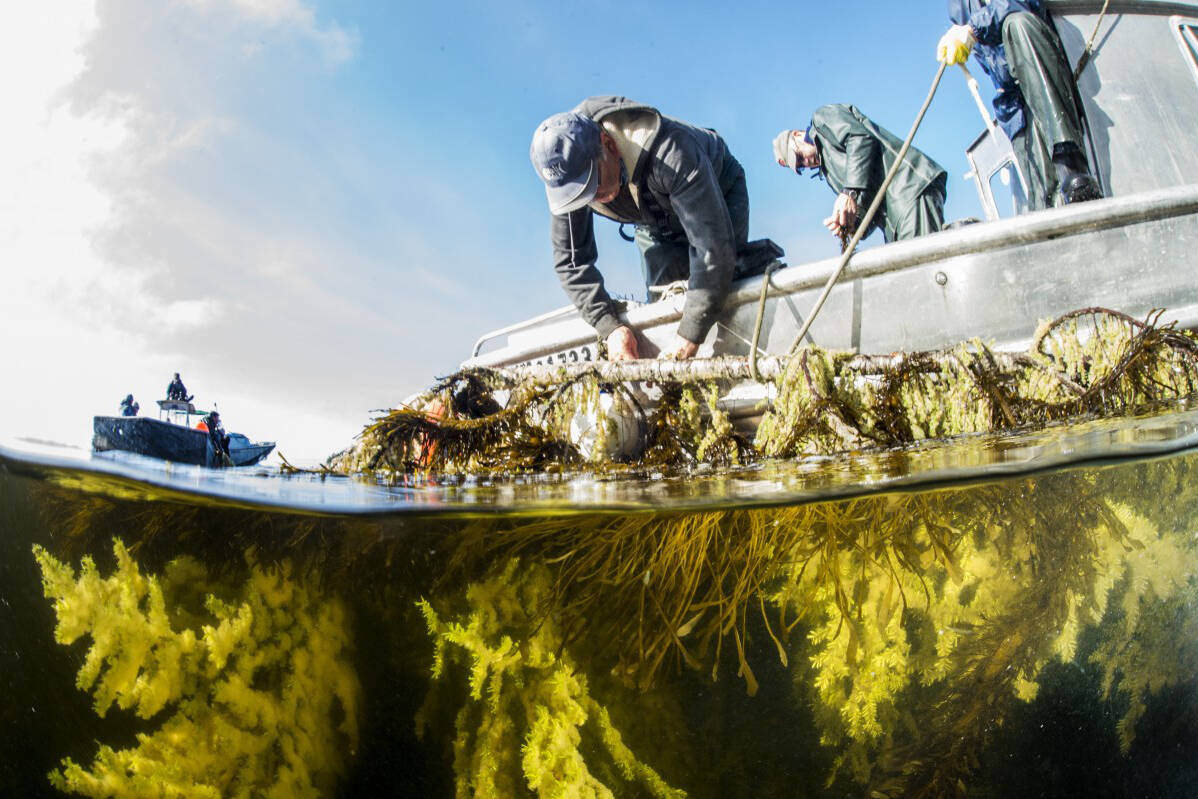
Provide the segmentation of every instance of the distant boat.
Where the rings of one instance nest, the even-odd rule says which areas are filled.
[[[93,422],[93,450],[98,451],[122,450],[169,461],[215,468],[225,465],[214,447],[206,429],[198,429],[190,424],[191,416],[206,416],[207,412],[197,411],[190,402],[159,400],[160,418],[113,416],[95,416]],[[275,447],[275,442],[252,442],[242,433],[229,433],[229,454],[234,466],[245,466],[257,463],[266,457]]]

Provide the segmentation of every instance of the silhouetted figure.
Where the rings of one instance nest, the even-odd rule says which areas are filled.
[[[229,460],[229,437],[221,422],[219,413],[214,410],[204,418],[203,422],[207,429],[208,434],[218,458],[223,461]]]
[[[167,399],[175,401],[190,402],[194,395],[188,395],[187,390],[180,377],[180,374],[176,372],[172,381],[169,385],[167,391]]]
[[[134,399],[132,394],[128,394],[120,403],[120,407],[121,415],[127,417],[137,416],[140,406]]]

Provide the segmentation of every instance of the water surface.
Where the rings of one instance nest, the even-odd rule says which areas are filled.
[[[1183,408],[1134,419],[1095,421],[1014,436],[976,436],[893,451],[670,475],[651,474],[387,483],[259,469],[217,471],[11,441],[0,444],[0,785],[15,796],[61,795],[51,784],[89,795],[130,794],[140,779],[193,794],[355,796],[548,795],[568,783],[585,795],[795,796],[1022,795],[1190,796],[1198,789],[1198,413]]]

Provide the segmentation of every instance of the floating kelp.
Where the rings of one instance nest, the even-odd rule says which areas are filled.
[[[474,474],[560,471],[564,467],[627,461],[639,455],[638,462],[679,464],[710,463],[738,463],[751,448],[734,430],[725,413],[716,406],[718,387],[716,381],[658,382],[651,412],[644,409],[650,402],[641,389],[602,379],[597,371],[562,374],[519,382],[508,375],[485,370],[459,373],[439,384],[409,407],[392,410],[366,427],[357,445],[334,459],[330,467],[341,471],[398,474],[426,471]],[[501,407],[496,395],[506,399]]]
[[[136,734],[136,747],[118,750],[102,743],[90,769],[68,759],[49,778],[57,789],[92,797],[142,797],[319,796],[328,794],[357,749],[359,692],[357,677],[344,658],[349,647],[345,611],[340,602],[308,589],[286,565],[268,570],[249,563],[247,580],[240,585],[210,582],[206,568],[189,557],[173,561],[161,576],[144,575],[119,539],[113,545],[117,566],[111,577],[101,577],[90,556],[83,559],[79,574],[40,547],[34,547],[47,597],[53,600],[58,620],[55,638],[66,646],[87,635],[91,641],[76,685],[93,693],[96,713],[103,717],[114,705],[145,720],[160,721],[155,730]]]
[[[980,341],[967,342],[948,352],[909,353],[874,360],[873,374],[866,374],[859,359],[813,349],[799,351],[777,380],[779,398],[761,421],[755,444],[762,454],[775,457],[817,453],[826,454],[867,446],[897,446],[924,439],[967,433],[1014,430],[1079,416],[1125,414],[1155,403],[1193,396],[1198,384],[1198,338],[1158,322],[1160,311],[1143,323],[1108,309],[1086,308],[1041,325],[1027,355],[996,354]]]
[[[979,340],[946,351],[867,356],[805,347],[788,360],[765,358],[750,366],[746,359],[722,358],[703,361],[644,361],[465,371],[445,379],[410,406],[384,414],[365,429],[355,447],[335,458],[335,470],[393,475],[424,471],[469,474],[554,471],[586,464],[607,468],[682,467],[749,462],[758,456],[785,457],[904,445],[918,440],[968,433],[1016,430],[1087,415],[1129,413],[1150,404],[1190,397],[1198,386],[1198,338],[1159,322],[1159,311],[1143,322],[1103,308],[1085,308],[1041,325],[1027,354],[995,352]],[[717,400],[731,385],[747,380],[755,367],[756,374],[773,380],[773,400],[765,408],[752,443],[738,432]]]

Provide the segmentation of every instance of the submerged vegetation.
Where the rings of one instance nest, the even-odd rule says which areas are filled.
[[[758,692],[758,672],[769,664],[747,656],[753,637],[765,642],[815,708],[821,743],[838,751],[837,766],[878,796],[953,795],[972,771],[991,732],[1016,702],[1035,699],[1038,676],[1047,663],[1074,659],[1082,630],[1098,624],[1112,605],[1125,616],[1112,641],[1092,655],[1104,673],[1108,692],[1122,679],[1134,699],[1120,727],[1125,739],[1143,705],[1143,692],[1194,681],[1186,669],[1198,651],[1192,640],[1184,657],[1167,645],[1159,668],[1129,677],[1125,665],[1146,663],[1149,656],[1136,647],[1138,621],[1158,619],[1159,610],[1141,617],[1140,610],[1192,596],[1198,585],[1193,538],[1161,529],[1139,508],[1110,492],[1117,483],[1099,478],[1050,477],[1012,489],[990,488],[866,499],[763,511],[603,517],[567,527],[538,522],[503,531],[479,530],[463,542],[462,551],[489,560],[535,552],[552,577],[540,614],[573,633],[569,641],[604,641],[615,672],[632,690],[646,690],[666,675],[694,669],[716,681],[729,662],[750,697]]]
[[[838,794],[955,796],[971,786],[1001,728],[1038,700],[1046,670],[1066,664],[1095,674],[1093,699],[1119,750],[1132,757],[1144,724],[1166,696],[1196,732],[1198,715],[1198,542],[1191,533],[1198,506],[1193,456],[1128,466],[1044,475],[997,483],[768,509],[464,519],[430,539],[356,531],[277,519],[252,532],[253,555],[231,566],[227,553],[243,544],[232,527],[210,537],[211,565],[195,554],[164,561],[163,523],[142,504],[104,573],[85,555],[76,570],[45,549],[35,549],[63,645],[90,638],[77,679],[100,713],[120,713],[139,721],[133,746],[103,743],[90,768],[66,759],[50,778],[58,788],[85,795],[154,795],[148,785],[168,785],[175,795],[330,795],[368,738],[376,755],[398,728],[420,731],[423,759],[392,753],[403,769],[450,771],[439,792],[468,796],[775,796],[800,779]],[[348,627],[354,616],[405,629],[394,649],[374,649],[382,663],[357,662]],[[364,733],[361,709],[407,689],[417,696],[401,718],[374,718]],[[367,559],[307,557],[299,570],[284,555],[333,546],[368,547]],[[437,554],[400,583],[374,562],[396,564],[429,547]],[[350,598],[337,599],[324,587],[332,581],[356,586]],[[741,711],[754,721],[737,734],[728,717]],[[164,565],[148,574],[132,551]],[[161,504],[166,519],[185,520],[169,502]],[[95,535],[76,517],[72,534]],[[91,518],[116,523],[110,510]]]
[[[677,799],[686,795],[668,786],[654,770],[636,758],[624,743],[604,707],[591,696],[587,678],[563,649],[563,639],[553,617],[541,617],[552,584],[543,565],[524,568],[514,558],[487,579],[469,586],[455,620],[444,621],[428,600],[419,603],[435,645],[432,674],[434,681],[443,682],[451,662],[468,670],[469,695],[457,715],[454,760],[457,797],[503,797],[519,796],[522,783],[536,796],[611,797],[614,792],[595,775],[609,775],[618,789],[628,784],[657,799]],[[604,771],[589,765],[584,751],[602,755]]]
[[[172,561],[161,576],[143,575],[121,540],[114,540],[115,572],[103,578],[90,557],[84,557],[79,574],[41,547],[34,548],[47,597],[52,599],[57,616],[56,641],[69,645],[86,635],[91,640],[76,685],[93,694],[95,712],[102,717],[114,706],[158,725],[136,735],[137,746],[118,750],[102,744],[90,769],[67,759],[49,778],[58,790],[94,797],[311,797],[327,795],[346,768],[358,742],[359,685],[349,665],[345,607],[337,600],[325,598],[295,578],[288,565],[266,570],[251,562],[241,586],[212,582],[205,567],[190,557]]]
[[[759,457],[787,457],[899,446],[920,440],[969,433],[1017,430],[1089,415],[1127,414],[1155,403],[1191,397],[1198,386],[1198,338],[1159,322],[1160,311],[1141,322],[1111,310],[1089,307],[1040,325],[1027,354],[998,353],[976,340],[947,351],[868,356],[805,347],[787,361],[773,361],[773,390],[753,439],[735,428],[719,397],[748,373],[744,359],[649,365],[643,363],[464,371],[441,381],[410,406],[391,411],[368,425],[355,445],[332,464],[340,471],[392,475],[420,472],[471,474],[554,471],[572,467],[630,468],[741,464]]]

